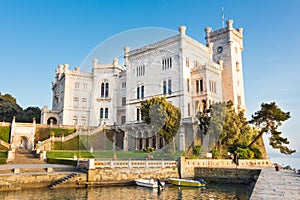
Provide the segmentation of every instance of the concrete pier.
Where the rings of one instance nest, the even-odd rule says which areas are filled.
[[[280,199],[299,200],[300,198],[300,175],[291,170],[285,170],[275,171],[275,170],[274,166],[273,168],[263,168],[255,185],[254,189],[250,198],[252,200],[267,200],[271,199],[273,200]]]

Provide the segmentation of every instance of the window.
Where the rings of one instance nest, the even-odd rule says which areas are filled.
[[[239,109],[241,105],[241,96],[239,95],[237,96],[238,104]]]
[[[200,83],[200,90],[202,93],[203,89],[203,80],[201,78]]]
[[[73,104],[74,107],[77,108],[78,108],[78,101],[79,101],[78,97],[74,97]]]
[[[144,86],[142,84],[141,89],[141,98],[144,98]]]
[[[173,68],[172,67],[172,58],[170,57],[168,58],[162,59],[162,70],[165,70]]]
[[[190,68],[188,67],[190,67],[189,58],[190,57],[186,57],[186,67]]]
[[[170,96],[172,93],[172,80],[170,79],[166,80],[164,80],[163,83],[163,95],[169,94]]]
[[[167,85],[166,81],[163,81],[163,94],[166,95],[167,93]]]
[[[122,116],[121,119],[121,124],[125,124],[126,122],[126,116]]]
[[[203,89],[203,80],[202,79],[200,80],[196,80],[196,91],[198,94],[200,90],[202,93]]]
[[[104,112],[103,114],[103,108],[100,108],[100,119],[103,119],[103,116]]]
[[[123,97],[122,100],[122,106],[126,106],[126,97]]]
[[[170,78],[168,81],[168,94],[171,95],[172,91],[172,83]]]
[[[126,82],[122,82],[122,88],[126,88]]]
[[[83,89],[86,90],[87,90],[87,83],[83,83]]]
[[[216,93],[216,82],[210,80],[209,82],[209,86],[210,92]]]
[[[189,79],[187,79],[187,90],[189,93],[190,90]]]
[[[78,118],[79,117],[75,116],[73,118],[73,125],[77,125],[78,123]]]
[[[140,87],[137,87],[137,99],[141,98],[140,97]]]
[[[87,117],[83,116],[81,118],[81,125],[84,126],[86,125],[86,118]]]
[[[104,97],[105,84],[103,82],[101,85],[101,97]]]
[[[188,103],[188,116],[190,116],[190,103]]]
[[[78,89],[79,89],[79,82],[75,82],[75,88]]]
[[[107,120],[108,116],[108,108],[105,108],[105,117]]]
[[[86,108],[87,104],[87,99],[86,98],[82,98],[82,108]]]
[[[143,65],[139,66],[136,68],[136,75],[137,77],[142,76],[146,75],[145,74],[145,66]]]
[[[101,95],[102,99],[103,97],[107,98],[109,95],[109,83],[108,82],[104,82],[102,83],[101,84]]]
[[[236,62],[236,71],[240,71],[240,63],[238,62]]]
[[[140,110],[141,109],[137,108],[137,115],[136,116],[138,122],[140,119]]]
[[[105,97],[108,97],[109,95],[109,83],[106,83],[105,86]]]

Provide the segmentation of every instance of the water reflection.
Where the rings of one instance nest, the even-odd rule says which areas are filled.
[[[208,199],[212,200],[217,199],[249,199],[250,191],[247,186],[241,185],[234,185],[210,184],[208,188],[196,188],[180,187],[168,185],[162,192],[157,189],[152,189],[135,186],[113,187],[96,187],[84,189],[80,189],[70,188],[50,190],[46,188],[38,189],[34,189],[18,191],[0,192],[0,199],[10,200],[14,200],[18,199],[23,200],[34,200],[38,199],[49,200],[96,200],[100,199],[111,200],[120,200],[118,199],[127,200],[165,200],[176,199],[180,200],[199,199]]]

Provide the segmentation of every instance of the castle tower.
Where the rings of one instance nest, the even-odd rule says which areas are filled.
[[[223,70],[222,74],[223,90],[223,100],[227,102],[227,101],[231,100],[237,109],[245,111],[245,99],[244,92],[243,73],[242,62],[243,40],[243,29],[239,28],[237,29],[233,28],[233,20],[226,21],[227,27],[214,31],[209,27],[205,28],[206,36],[206,46],[212,46],[212,55],[214,62],[219,63],[220,60],[223,60]]]

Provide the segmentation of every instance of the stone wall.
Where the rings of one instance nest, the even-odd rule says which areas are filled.
[[[34,188],[47,187],[52,183],[56,181],[69,175],[71,173],[58,172],[60,173],[44,174],[34,174],[30,173],[26,174],[18,174],[1,176],[0,183],[0,191],[9,190],[15,190],[27,188]],[[77,183],[82,182],[86,182],[87,178],[87,174],[79,174],[74,177],[69,179],[69,180],[62,184],[61,183],[61,187],[68,187],[73,186],[73,187],[77,186]]]
[[[180,159],[180,166],[181,166],[179,170],[180,172],[181,178],[187,178],[194,177],[196,168],[220,168],[224,169],[227,168],[232,169],[239,168],[237,169],[244,168],[259,168],[268,167],[272,166],[272,162],[269,160],[262,160],[264,159],[258,160],[238,160],[238,166],[230,159],[186,159],[182,156]]]
[[[144,179],[157,178],[172,178],[170,177],[177,178],[178,176],[178,172],[176,167],[172,168],[130,168],[122,169],[124,168],[116,169],[109,168],[95,169],[89,169],[88,176],[88,182],[92,182],[90,183],[96,182],[99,184],[117,184],[129,182],[142,178]]]
[[[247,169],[235,168],[237,169],[231,168],[204,168],[196,167],[194,170],[195,173],[193,178],[198,179],[198,178],[202,178],[206,181],[212,183],[210,182],[221,183],[233,183],[237,184],[240,183],[244,184],[248,184],[252,183],[257,180],[261,170],[259,169]]]

